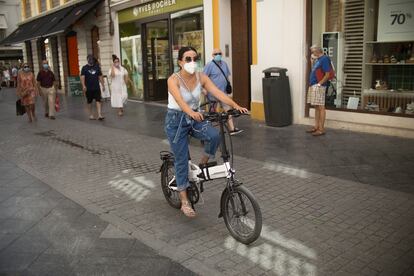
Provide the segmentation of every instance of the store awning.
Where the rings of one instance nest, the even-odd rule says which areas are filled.
[[[78,6],[75,6],[59,23],[48,30],[48,35],[52,35],[64,32],[65,31],[72,25],[76,22],[92,9],[100,2],[103,0],[92,0],[94,1],[89,1]]]
[[[63,32],[103,0],[91,0],[93,1],[82,2],[75,5],[57,11],[21,25],[11,34],[2,41],[1,40],[0,45],[9,45],[41,37],[45,37]]]
[[[26,24],[21,25],[11,34],[3,40],[1,41],[0,45],[5,45],[18,43],[23,41],[28,37],[30,37],[31,26],[30,23],[26,23]]]
[[[45,16],[43,22],[40,23],[40,26],[36,27],[39,28],[33,32],[32,35],[31,39],[41,37],[45,37],[49,36],[50,32],[49,30],[58,24],[62,20],[72,11],[73,7],[67,7],[67,8],[57,11],[49,15]],[[42,24],[44,22],[47,24]]]
[[[62,20],[63,16],[70,12],[72,8],[67,8],[56,12],[39,18],[24,24],[20,25],[13,33],[3,40],[0,44],[4,45],[13,44],[21,42],[42,36],[47,30],[51,28],[51,23],[52,19],[56,17],[56,15],[62,16],[58,19],[54,20],[57,21]]]

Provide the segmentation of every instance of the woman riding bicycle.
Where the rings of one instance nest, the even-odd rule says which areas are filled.
[[[197,51],[192,47],[187,46],[180,49],[178,55],[178,64],[180,68],[178,72],[171,75],[168,80],[168,109],[165,121],[165,131],[169,141],[175,160],[175,167],[177,190],[179,191],[181,203],[181,210],[187,217],[195,217],[195,212],[189,202],[186,189],[190,186],[188,175],[188,168],[189,152],[188,135],[205,142],[204,147],[205,152],[201,160],[202,165],[207,163],[210,157],[213,158],[220,143],[220,138],[218,130],[213,127],[207,122],[203,122],[203,116],[199,111],[200,96],[204,88],[220,101],[243,113],[249,112],[246,108],[242,108],[223,92],[219,90],[205,74],[196,72],[198,57]]]

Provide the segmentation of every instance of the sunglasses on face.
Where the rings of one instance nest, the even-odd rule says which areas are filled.
[[[191,62],[192,61],[196,62],[200,59],[199,58],[198,56],[193,57],[187,56],[188,57],[184,57],[184,61],[187,63]]]
[[[29,66],[25,66],[22,68],[29,68]]]
[[[222,53],[220,51],[219,53],[215,53],[213,54],[214,56],[218,55],[222,55]]]

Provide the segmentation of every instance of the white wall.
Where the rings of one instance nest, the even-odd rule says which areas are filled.
[[[213,18],[212,1],[203,1],[204,3],[203,7],[204,15],[204,36],[205,52],[205,56],[206,62],[209,60],[213,49]]]
[[[230,72],[232,72],[232,54],[231,49],[232,51],[231,20],[231,0],[220,0],[219,4],[220,24],[220,47],[223,53],[224,60],[226,61],[229,66]],[[229,49],[229,55],[225,57],[225,46],[228,45]],[[211,52],[208,53],[208,55],[211,60]],[[230,83],[233,76],[230,76]]]
[[[316,44],[320,46],[321,46],[321,38],[322,32],[326,31],[325,30],[325,13],[326,9],[325,0],[313,0],[312,3],[312,45]]]
[[[231,48],[232,50],[231,33],[231,0],[219,0],[219,20],[220,42],[220,47],[223,52],[223,56],[228,65],[231,73],[232,71],[232,55]],[[205,57],[206,63],[212,60],[212,52],[214,48],[213,42],[214,44],[213,22],[213,18],[212,1],[207,1],[205,0],[203,10],[204,8],[204,30],[205,52]],[[229,49],[229,56],[224,56],[225,52],[225,46],[228,45]],[[230,82],[232,78],[230,75]]]
[[[304,114],[306,84],[305,83],[307,47],[305,41],[305,3],[301,0],[265,0],[257,2],[257,42],[258,56],[257,65],[251,65],[251,80],[252,102],[263,102],[262,85],[263,70],[270,67],[283,67],[288,69],[288,73],[292,100],[294,123],[299,123]]]
[[[0,14],[4,14],[6,18],[8,26],[7,30],[6,31],[6,36],[10,35],[17,27],[17,25],[20,21],[21,17],[20,5],[20,1],[18,0],[4,0],[6,1],[1,1],[0,6]]]

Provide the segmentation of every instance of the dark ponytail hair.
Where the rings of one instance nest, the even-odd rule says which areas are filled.
[[[114,62],[117,60],[119,61],[119,59],[114,53],[112,56],[113,63]]]
[[[193,51],[198,55],[197,51],[194,47],[190,46],[184,46],[180,48],[178,53],[178,57],[177,64],[178,62],[178,61],[182,60],[185,52],[189,51]],[[178,65],[180,68],[182,67],[178,64]]]

